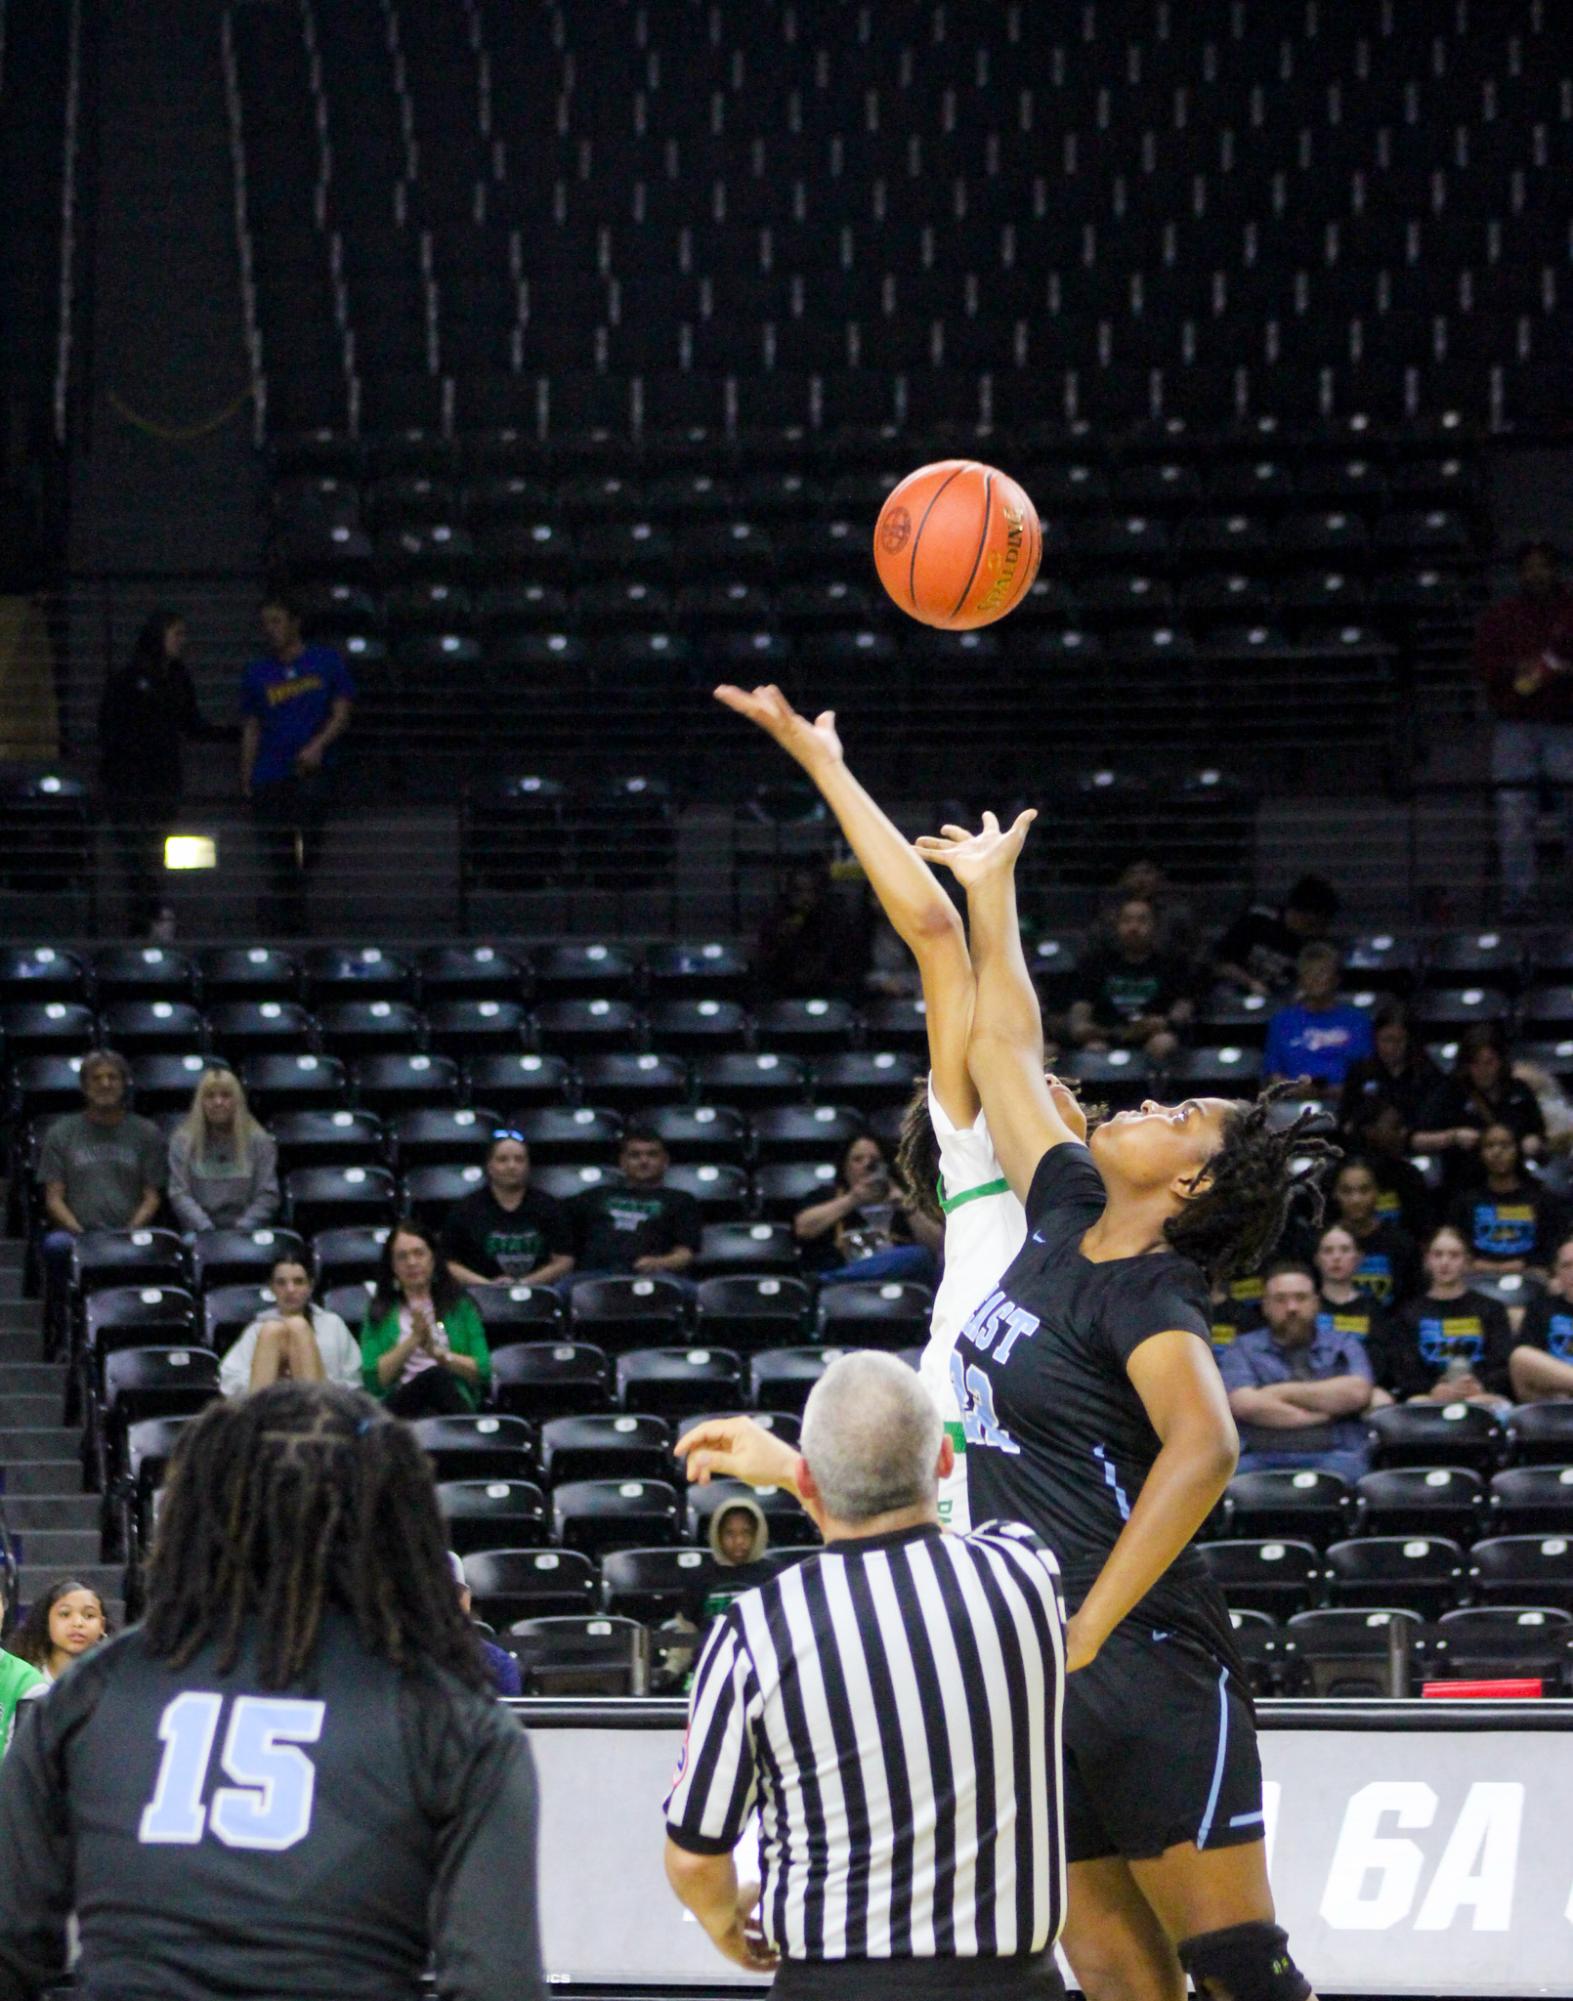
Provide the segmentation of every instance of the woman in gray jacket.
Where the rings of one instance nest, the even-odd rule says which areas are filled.
[[[170,1138],[169,1199],[183,1230],[194,1233],[221,1228],[250,1229],[269,1224],[280,1208],[276,1143],[250,1112],[240,1080],[229,1069],[205,1069],[194,1094],[190,1111]]]

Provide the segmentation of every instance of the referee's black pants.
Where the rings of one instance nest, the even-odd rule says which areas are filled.
[[[905,1997],[920,1997],[920,2001],[963,2001],[975,1995],[978,2001],[1058,2001],[1066,1993],[1052,1951],[1038,1955],[839,1960],[781,1960],[772,1992],[783,2001],[905,2001]]]

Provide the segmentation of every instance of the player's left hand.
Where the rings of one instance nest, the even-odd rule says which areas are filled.
[[[1049,1074],[1046,1080],[1055,1108],[1061,1119],[1077,1141],[1085,1142],[1088,1128],[1087,1115],[1074,1090],[1055,1075]]]
[[[971,888],[996,875],[1010,872],[1020,854],[1028,829],[1037,816],[1035,809],[1025,809],[1008,829],[1002,830],[996,815],[985,811],[982,828],[974,834],[959,826],[945,825],[938,836],[921,836],[915,844],[918,853],[929,863],[948,867],[964,887]]]
[[[713,690],[717,700],[768,733],[790,755],[809,772],[843,762],[844,754],[836,728],[834,711],[823,711],[811,722],[792,708],[780,688],[773,684],[759,685],[752,692],[724,683]]]

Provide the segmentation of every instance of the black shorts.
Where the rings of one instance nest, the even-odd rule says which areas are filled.
[[[1064,1802],[1068,1860],[1074,1863],[1114,1855],[1132,1859],[1153,1858],[1175,1844],[1194,1842],[1199,1849],[1238,1845],[1262,1838],[1264,1830],[1261,1770],[1252,1708],[1233,1675],[1199,1646],[1175,1633],[1157,1640],[1125,1624],[1112,1635],[1093,1662],[1067,1678],[1064,1708]]]

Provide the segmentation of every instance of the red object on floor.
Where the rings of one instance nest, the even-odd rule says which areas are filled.
[[[1425,1682],[1422,1687],[1422,1696],[1428,1699],[1535,1699],[1544,1696],[1544,1683],[1538,1677]]]

